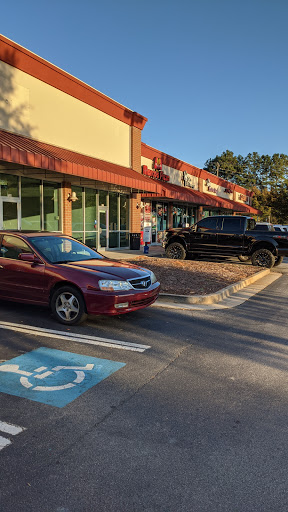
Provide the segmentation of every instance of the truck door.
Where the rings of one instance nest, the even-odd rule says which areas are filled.
[[[196,230],[191,232],[190,239],[190,246],[189,251],[202,254],[207,254],[215,252],[217,245],[218,223],[218,217],[211,216],[201,220],[195,226]]]
[[[243,250],[244,236],[245,218],[229,216],[230,217],[223,217],[222,222],[222,226],[219,226],[218,239],[218,253],[221,254],[233,255],[242,254]]]

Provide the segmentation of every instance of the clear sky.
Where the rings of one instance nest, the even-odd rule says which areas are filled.
[[[142,141],[162,151],[202,168],[205,161],[228,149],[244,156],[253,151],[263,154],[288,153],[288,64],[288,0],[101,0],[11,0],[1,3],[0,16],[0,32],[4,35],[85,82],[129,108],[149,119],[142,133]]]

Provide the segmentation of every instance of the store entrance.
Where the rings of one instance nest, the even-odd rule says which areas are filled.
[[[101,248],[107,248],[108,246],[108,208],[106,207],[99,207],[98,218],[98,227],[99,225],[98,235],[99,239],[98,240],[98,247]]]
[[[0,197],[0,229],[9,230],[20,230],[20,198],[16,198]]]

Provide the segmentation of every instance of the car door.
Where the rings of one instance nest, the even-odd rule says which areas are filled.
[[[221,254],[233,255],[234,254],[242,254],[243,250],[244,238],[244,234],[245,218],[229,216],[230,217],[223,217],[222,221],[222,225],[219,226],[218,241],[218,253]]]
[[[193,227],[190,233],[190,244],[189,250],[196,253],[203,254],[215,253],[217,246],[218,224],[218,217],[211,216],[201,220]]]
[[[44,296],[45,284],[45,264],[37,264],[19,260],[18,257],[20,253],[33,253],[32,248],[22,239],[14,235],[4,234],[2,238],[0,250],[0,298],[4,298],[16,300],[21,300],[38,303],[47,303]]]

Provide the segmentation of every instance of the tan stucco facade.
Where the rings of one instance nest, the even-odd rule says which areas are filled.
[[[0,129],[9,131],[93,157],[127,167],[131,167],[131,127],[117,119],[30,75],[9,65],[4,62],[0,62],[1,95],[0,100]]]

